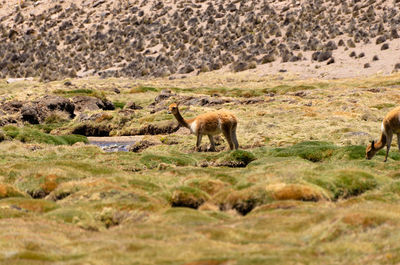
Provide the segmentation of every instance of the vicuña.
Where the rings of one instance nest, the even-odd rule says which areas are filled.
[[[382,123],[381,128],[382,133],[379,141],[377,142],[373,141],[367,146],[366,151],[366,157],[369,161],[376,153],[386,145],[387,149],[384,161],[386,163],[389,152],[394,132],[397,136],[398,140],[398,147],[400,151],[400,107],[397,107],[389,112],[385,117]]]
[[[178,104],[174,103],[169,106],[169,110],[176,118],[180,125],[190,129],[191,133],[195,134],[197,137],[196,148],[199,152],[202,138],[203,135],[207,135],[209,138],[211,146],[210,150],[215,151],[215,144],[213,136],[220,134],[222,132],[228,143],[231,150],[238,149],[239,146],[236,135],[237,121],[236,117],[232,114],[228,112],[224,111],[218,111],[202,114],[192,119],[184,119],[179,111]]]

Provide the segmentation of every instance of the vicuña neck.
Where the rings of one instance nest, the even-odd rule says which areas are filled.
[[[383,132],[382,134],[380,140],[374,144],[374,148],[379,150],[383,148],[386,144],[387,140],[386,136]]]
[[[179,123],[181,125],[187,128],[189,128],[190,127],[188,121],[182,117],[181,113],[180,115],[179,109],[176,114],[174,114],[175,117]]]

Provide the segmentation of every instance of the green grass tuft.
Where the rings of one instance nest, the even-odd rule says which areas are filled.
[[[378,183],[376,179],[373,175],[363,171],[357,170],[341,170],[330,173],[329,172],[324,175],[315,177],[308,178],[308,181],[317,185],[331,192],[332,194],[332,199],[336,200],[340,198],[346,198],[359,195],[369,190],[371,190],[377,187]]]
[[[94,223],[94,219],[90,214],[85,211],[73,208],[67,208],[69,207],[65,208],[62,208],[51,211],[46,214],[48,217],[64,221],[66,223],[72,223],[76,224],[79,222],[81,222]]]
[[[202,204],[209,199],[209,198],[208,194],[201,190],[193,187],[184,186],[180,186],[174,191],[170,200],[172,207],[187,207],[196,209]]]
[[[125,102],[115,101],[113,103],[116,109],[117,108],[123,109],[126,104]]]
[[[149,154],[145,154],[141,157],[140,162],[146,166],[148,168],[155,168],[161,163],[169,164],[179,166],[183,166],[196,165],[196,160],[194,160],[191,156],[177,153],[176,154],[164,155],[159,155],[153,154],[147,153]]]
[[[159,90],[157,88],[148,86],[144,86],[140,85],[140,86],[132,88],[130,91],[132,93],[137,93],[154,92],[158,92]]]
[[[380,103],[382,104],[377,104],[373,106],[371,106],[371,108],[375,108],[379,110],[388,108],[392,108],[396,106],[395,104],[391,103]]]
[[[294,92],[304,90],[308,90],[315,89],[318,87],[311,85],[288,85],[282,84],[284,85],[280,85],[273,87],[263,89],[263,92],[266,93],[272,92],[273,93],[281,94],[285,94],[289,92]]]
[[[102,99],[106,98],[105,97],[105,93],[103,91],[99,91],[90,89],[82,89],[66,90],[58,89],[54,91],[54,93],[68,98],[76,96],[87,96],[96,97]]]
[[[355,146],[346,146],[341,148],[337,150],[337,156],[341,156],[339,155],[341,154],[345,156],[350,160],[361,159],[365,158],[365,151],[366,147],[364,146],[356,145],[358,146],[353,145]]]
[[[288,157],[297,156],[312,162],[319,162],[323,160],[332,156],[337,147],[332,144],[327,142],[313,141],[308,141],[299,143],[290,147],[280,148],[275,148],[269,153],[273,156],[280,157]]]
[[[239,167],[245,167],[251,162],[255,160],[256,160],[256,156],[252,153],[247,151],[241,150],[233,150],[235,151],[230,151],[222,153],[216,157],[220,157],[216,160],[216,165],[218,166]]]
[[[11,125],[6,125],[8,126],[3,127],[3,132],[5,133],[6,137],[21,141],[21,142],[28,143],[32,142],[37,143],[43,143],[57,145],[71,145],[75,143],[80,142],[88,143],[87,137],[80,135],[69,135],[57,136],[48,134],[32,128],[26,127],[19,128]]]

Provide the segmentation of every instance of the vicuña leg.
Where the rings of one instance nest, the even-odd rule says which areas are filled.
[[[200,134],[197,134],[197,138],[196,147],[197,151],[200,151],[200,146],[202,138],[202,134],[198,133]]]
[[[231,131],[231,138],[233,142],[234,146],[235,149],[237,150],[239,146],[237,139],[236,131],[237,125],[238,124],[234,124]]]
[[[215,151],[216,149],[215,148],[215,144],[214,139],[212,135],[208,135],[211,146],[210,147],[210,151]]]
[[[231,127],[228,125],[227,125],[222,128],[223,135],[225,136],[225,137],[229,145],[231,151],[234,147],[231,136]]]
[[[398,143],[398,148],[400,152],[400,132],[398,135],[397,133]]]
[[[388,161],[387,160],[387,159],[389,152],[393,136],[393,133],[391,132],[387,132],[387,148],[385,157],[384,162]]]

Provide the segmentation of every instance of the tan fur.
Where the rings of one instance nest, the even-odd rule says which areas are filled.
[[[393,134],[397,134],[398,140],[398,147],[400,151],[400,107],[397,107],[389,112],[385,117],[383,121],[381,126],[382,132],[380,140],[376,143],[373,141],[367,146],[366,151],[366,159],[370,159],[381,149],[386,145],[387,149],[384,161],[386,163],[389,152],[393,136]]]
[[[175,117],[180,124],[185,127],[189,128],[191,132],[197,136],[197,140],[196,147],[199,151],[201,140],[203,135],[208,135],[211,145],[211,150],[215,150],[215,145],[214,141],[213,136],[223,133],[228,143],[231,150],[238,149],[239,145],[238,144],[236,135],[237,121],[236,117],[232,114],[228,112],[224,111],[218,111],[202,114],[192,119],[184,119],[181,115],[177,104],[174,103],[169,106],[169,110]]]

